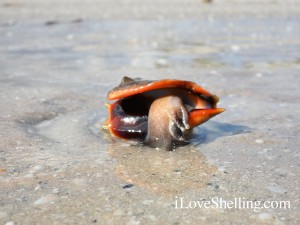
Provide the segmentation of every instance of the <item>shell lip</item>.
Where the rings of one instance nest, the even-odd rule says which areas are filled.
[[[215,104],[219,100],[217,96],[212,94],[200,86],[193,82],[181,80],[168,79],[152,81],[137,81],[132,79],[127,82],[123,82],[117,87],[113,89],[108,93],[107,98],[109,100],[115,100],[124,98],[139,94],[140,94],[153,90],[171,88],[175,88],[184,89],[198,95],[212,99]]]

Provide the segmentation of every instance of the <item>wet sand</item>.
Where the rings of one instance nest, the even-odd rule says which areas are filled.
[[[300,1],[234,1],[216,0],[211,3],[200,1],[140,1],[136,0],[120,1],[63,1],[53,0],[45,2],[35,0],[23,1],[0,2],[0,224],[219,224],[299,224],[299,156],[299,119],[300,19]],[[220,107],[226,108],[226,112],[214,118],[196,130],[190,145],[181,147],[172,152],[153,149],[115,139],[100,129],[107,116],[105,107],[107,91],[119,83],[123,75],[148,79],[174,78],[194,81],[220,97]],[[252,209],[205,208],[185,209],[178,208],[181,197],[185,206],[189,201],[210,200],[215,197],[230,201],[237,197],[249,202],[262,201],[290,201],[291,209],[279,209],[265,208],[256,212]]]

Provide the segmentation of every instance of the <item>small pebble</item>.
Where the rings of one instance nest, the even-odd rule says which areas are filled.
[[[141,203],[144,205],[149,205],[153,203],[153,200],[145,200]]]
[[[165,59],[161,58],[157,60],[156,63],[158,66],[164,67],[168,65],[168,61]]]
[[[131,184],[127,184],[121,187],[124,189],[126,189],[131,188],[135,185]]]
[[[34,189],[35,190],[41,190],[41,185],[37,185]]]
[[[73,40],[74,39],[74,35],[70,34],[68,35],[67,36],[68,41],[69,40]]]
[[[255,143],[259,144],[263,144],[265,142],[261,139],[257,139],[256,138]]]
[[[50,20],[51,21],[47,21],[46,20],[45,25],[49,26],[58,24],[59,22],[58,21]]]
[[[15,225],[15,223],[11,221],[6,223],[4,224],[6,225]]]
[[[53,188],[55,189],[52,189],[52,193],[55,194],[61,193],[59,192],[61,191],[57,188]]]
[[[235,52],[239,52],[240,51],[240,47],[237,45],[232,45],[231,48],[232,51]]]
[[[79,216],[77,217],[85,218],[87,214],[86,212],[81,212],[75,215]]]
[[[268,190],[274,193],[282,193],[280,194],[285,193],[287,192],[287,190],[280,186],[276,185],[277,186],[270,186],[269,185]]]
[[[32,178],[33,176],[31,173],[26,175],[25,174],[24,178]]]
[[[260,220],[264,221],[271,220],[273,218],[272,214],[268,213],[260,213],[258,217]]]
[[[48,194],[50,195],[43,196],[35,201],[34,204],[35,205],[39,205],[48,203],[53,202],[58,198],[54,195],[52,194]]]
[[[30,173],[35,173],[44,169],[44,166],[40,165],[36,165],[38,166],[34,166],[30,171]]]
[[[218,184],[208,183],[207,184],[208,188],[212,189],[213,190],[218,190],[219,189],[219,185]]]
[[[61,196],[60,199],[68,199],[68,196]]]

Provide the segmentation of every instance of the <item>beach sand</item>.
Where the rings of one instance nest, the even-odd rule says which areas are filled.
[[[0,3],[0,218],[0,224],[174,224],[300,224],[299,207],[299,173],[300,81],[299,77],[300,61],[300,1],[268,1],[216,0],[209,3],[198,0],[183,1],[175,0],[81,1],[77,0],[67,1],[7,0]],[[193,81],[220,97],[219,106],[227,110],[196,129],[190,144],[171,152],[143,147],[135,143],[115,139],[101,129],[107,115],[105,106],[107,92],[119,83],[124,75],[146,79],[160,79],[169,78]],[[205,201],[212,202],[213,198],[217,202],[239,200],[253,204],[258,201],[262,203],[274,201],[273,207],[280,201],[290,202],[290,209],[249,207],[199,207],[198,202]]]

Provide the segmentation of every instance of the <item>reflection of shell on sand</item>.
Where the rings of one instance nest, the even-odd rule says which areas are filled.
[[[170,196],[176,195],[188,189],[203,189],[209,181],[213,174],[217,172],[217,167],[208,164],[205,157],[201,154],[192,150],[187,150],[181,151],[180,148],[174,152],[153,149],[144,147],[130,146],[122,147],[114,145],[111,145],[109,151],[110,156],[117,159],[116,174],[129,183],[149,189],[151,191],[165,195]]]

